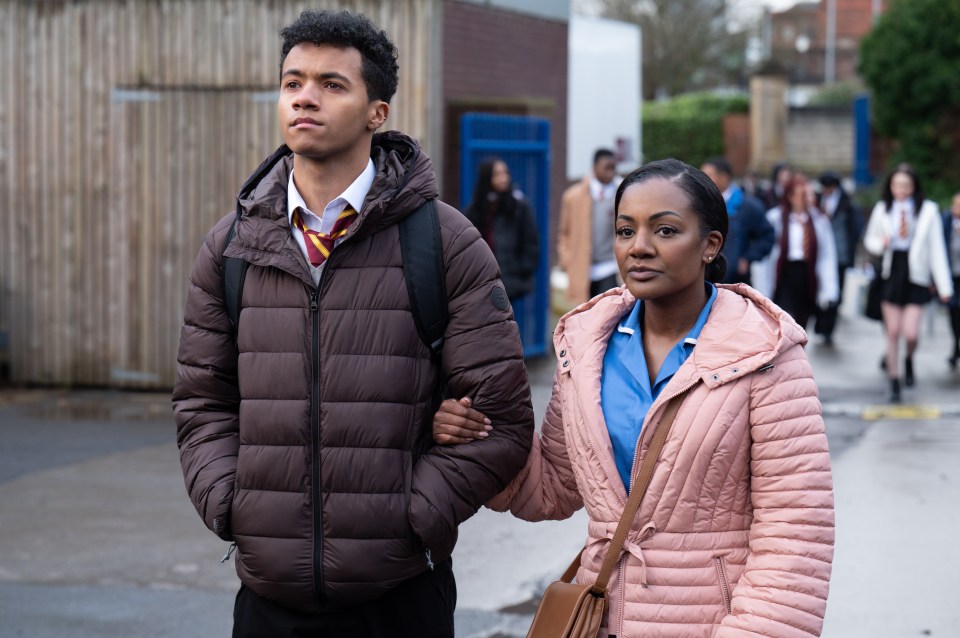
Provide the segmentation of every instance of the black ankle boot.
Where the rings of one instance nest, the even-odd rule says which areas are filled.
[[[912,358],[908,356],[905,359],[905,368],[904,385],[907,387],[912,387],[915,385],[915,381],[913,367]]]
[[[891,403],[901,403],[901,395],[900,384],[899,379],[890,379],[890,390],[889,399]]]
[[[958,363],[960,360],[960,345],[955,347],[955,348],[952,356],[948,359],[948,364],[951,370],[954,371],[957,369]]]

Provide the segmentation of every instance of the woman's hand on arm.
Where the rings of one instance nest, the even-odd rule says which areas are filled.
[[[442,402],[433,419],[433,437],[435,442],[440,445],[451,445],[467,443],[488,437],[488,433],[492,428],[491,422],[479,411],[472,409],[472,400],[466,397],[458,400],[454,399],[447,399]]]

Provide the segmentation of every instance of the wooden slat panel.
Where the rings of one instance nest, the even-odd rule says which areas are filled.
[[[0,210],[19,210],[18,196],[21,190],[18,181],[19,173],[12,157],[13,148],[19,148],[17,141],[18,127],[14,127],[13,116],[15,104],[14,97],[15,91],[3,90],[0,94],[0,139],[9,140],[12,144],[0,144]],[[0,215],[0,246],[5,250],[0,250],[0,330],[9,336],[14,320],[14,314],[19,304],[14,294],[14,276],[19,274],[13,269],[18,262],[18,247],[12,242],[16,230],[13,214]],[[21,26],[18,21],[21,15],[16,5],[0,4],[0,80],[0,87],[13,87],[15,79],[13,71],[19,63],[20,50],[13,35]],[[16,345],[11,343],[7,349],[3,363],[7,363]]]
[[[280,143],[275,107],[281,30],[305,9],[346,8],[366,14],[388,32],[401,51],[401,85],[392,105],[389,126],[413,134],[431,151],[428,100],[434,87],[428,60],[433,30],[439,29],[439,0],[366,0],[305,2],[301,0],[76,0],[72,2],[0,1],[0,86],[17,88],[0,91],[0,328],[11,333],[11,371],[15,382],[164,388],[172,384],[187,278],[205,232],[233,206],[235,194],[246,175]]]

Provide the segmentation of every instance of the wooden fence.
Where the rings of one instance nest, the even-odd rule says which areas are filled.
[[[440,0],[330,2],[281,0],[0,0],[0,330],[9,333],[11,378],[17,383],[127,387],[168,387],[172,384],[187,278],[205,232],[230,209],[242,180],[281,142],[275,113],[281,30],[307,8],[340,7],[364,13],[387,32],[400,50],[401,84],[391,110],[391,125],[419,138],[429,152],[440,145],[433,128]]]

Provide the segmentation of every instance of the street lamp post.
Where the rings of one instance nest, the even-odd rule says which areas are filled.
[[[826,35],[825,58],[824,80],[827,85],[835,83],[836,59],[836,0],[827,0],[826,19]]]
[[[799,85],[805,78],[805,73],[803,67],[803,55],[809,50],[811,43],[810,37],[805,34],[799,34],[795,41],[795,48],[798,53],[797,60],[797,76],[796,80]]]

